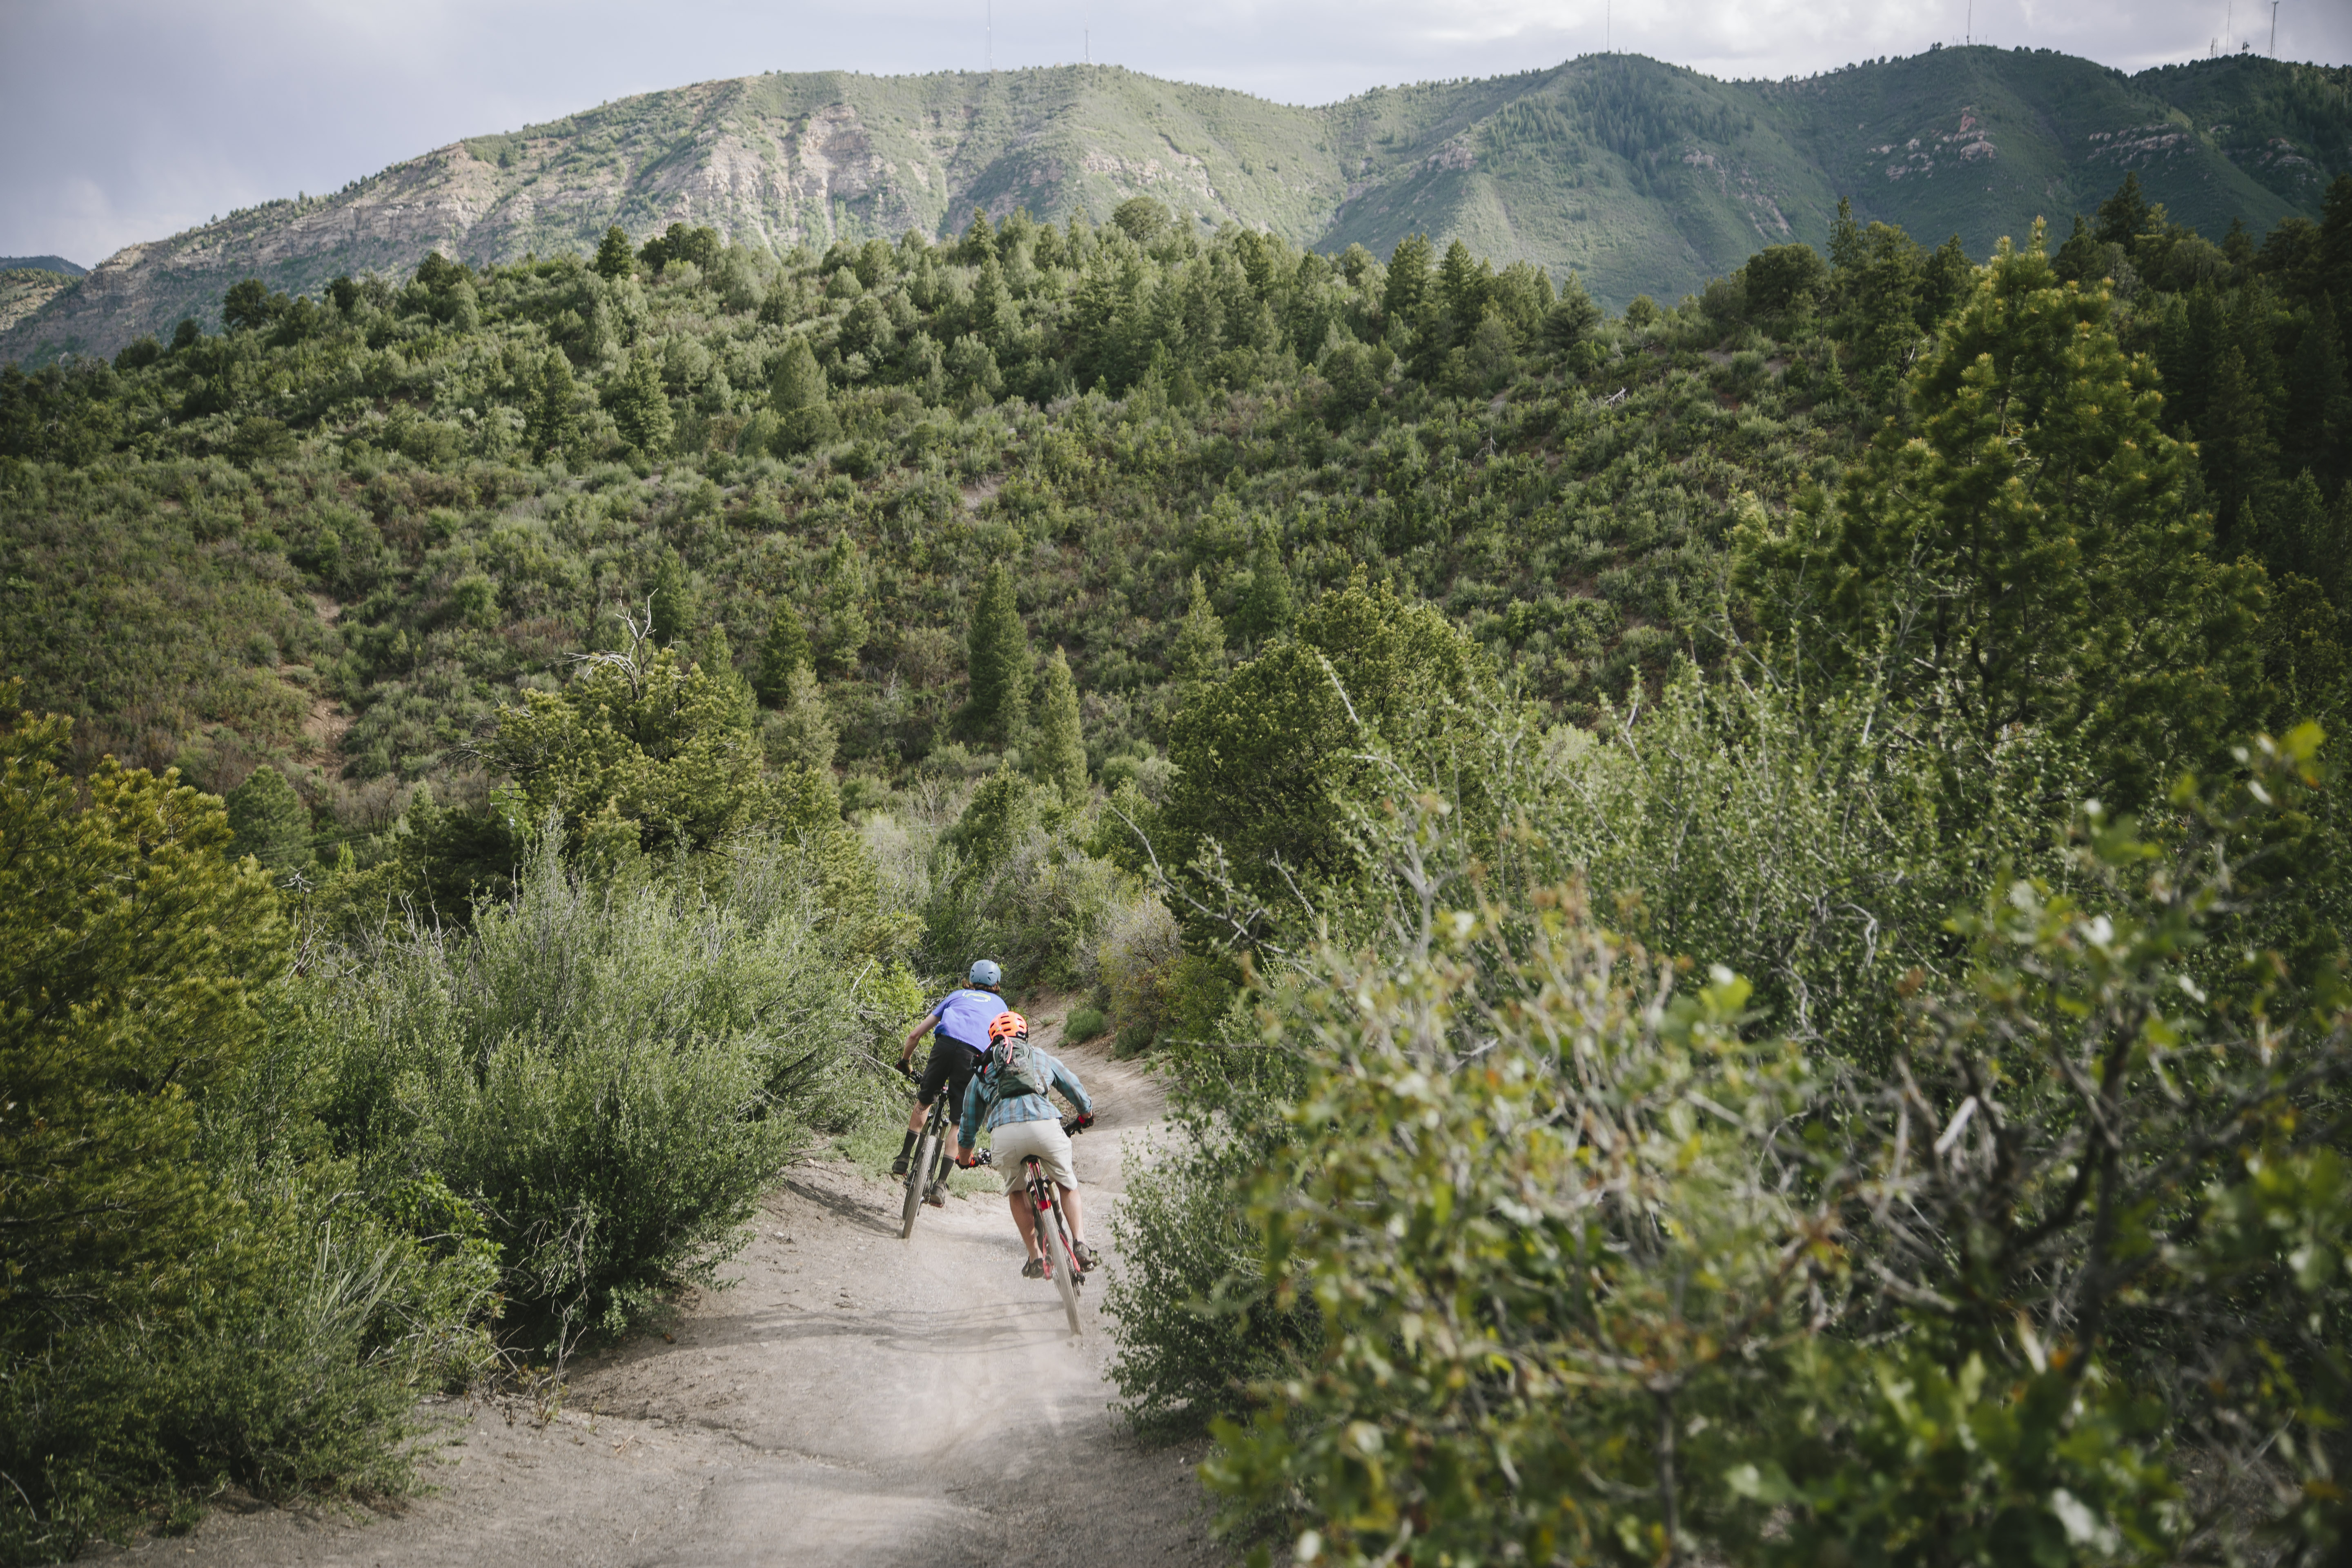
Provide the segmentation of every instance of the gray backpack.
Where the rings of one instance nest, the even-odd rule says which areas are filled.
[[[1046,1096],[1050,1084],[1050,1073],[1026,1037],[1013,1037],[996,1040],[991,1047],[982,1074],[992,1101],[1024,1095]]]

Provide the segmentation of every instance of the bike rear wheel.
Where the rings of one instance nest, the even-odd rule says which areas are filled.
[[[1028,1184],[1036,1236],[1045,1274],[1054,1281],[1065,1310],[1068,1328],[1073,1336],[1081,1336],[1083,1332],[1076,1290],[1077,1267],[1060,1206],[1047,1193],[1043,1173],[1033,1164]]]

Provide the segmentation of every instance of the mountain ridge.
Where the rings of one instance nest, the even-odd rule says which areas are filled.
[[[1766,244],[1825,241],[1841,195],[1864,218],[1895,222],[1931,240],[1956,232],[1972,255],[2096,205],[2129,170],[2179,217],[2213,234],[2240,218],[2259,232],[2291,216],[2315,216],[2326,180],[2352,165],[2351,70],[2231,58],[2127,76],[2074,56],[1982,47],[1943,49],[1778,81],[1724,81],[1638,56],[1593,54],[1517,75],[1376,89],[1326,106],[1300,107],[1098,65],[881,78],[837,71],[726,78],[646,94],[513,131],[458,139],[324,195],[271,202],[173,237],[128,246],[0,333],[0,362],[37,363],[69,353],[107,354],[186,315],[209,324],[228,285],[250,275],[281,289],[314,292],[337,273],[406,272],[430,249],[472,262],[588,247],[615,222],[639,237],[675,220],[710,225],[730,239],[772,249],[961,226],[971,208],[1102,222],[1120,199],[1150,195],[1206,226],[1231,221],[1331,252],[1359,242],[1382,255],[1410,231],[1580,276],[1603,303],[1692,291]]]

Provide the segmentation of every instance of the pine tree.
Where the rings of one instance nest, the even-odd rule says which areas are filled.
[[[647,349],[641,345],[633,354],[622,379],[607,392],[605,403],[624,437],[648,457],[660,455],[667,450],[674,432],[674,419],[661,375]]]
[[[608,227],[592,263],[593,271],[609,279],[616,279],[631,275],[635,268],[635,257],[627,235],[618,225]]]
[[[790,700],[793,673],[804,668],[814,669],[814,652],[799,615],[788,604],[778,605],[761,646],[759,670],[754,688],[761,701],[770,708],[781,708]]]
[[[828,559],[822,596],[824,654],[830,668],[844,675],[854,673],[857,660],[871,634],[866,611],[866,580],[860,553],[846,534],[836,536]]]
[[[2252,630],[2254,576],[2211,560],[2208,535],[2190,504],[2191,451],[2157,429],[2154,379],[2117,342],[2108,291],[2063,289],[2038,246],[2000,250],[1979,286],[1909,378],[1907,418],[1888,422],[1833,500],[1810,501],[1786,533],[1743,530],[1737,574],[1768,618],[1801,633],[1832,679],[1867,664],[1959,744],[1989,748],[2013,724],[2081,734],[2102,774],[2103,799],[2130,808],[2179,769],[2213,766],[2250,726],[2243,699],[2261,686]]]
[[[550,350],[541,366],[539,395],[526,426],[526,440],[534,455],[542,457],[568,447],[578,438],[577,388],[569,360],[560,350]]]
[[[2098,243],[2121,245],[2128,254],[2147,226],[2153,209],[2145,195],[2135,173],[2128,173],[2116,192],[2098,207],[2095,237]]]
[[[1188,605],[1175,637],[1170,661],[1170,675],[1179,704],[1198,688],[1222,679],[1224,673],[1224,640],[1223,625],[1213,605],[1201,574],[1196,570],[1192,575]]]
[[[1475,326],[1483,313],[1487,291],[1487,279],[1481,276],[1481,266],[1459,237],[1450,243],[1438,269],[1438,294],[1458,336],[1466,336]]]
[[[1250,584],[1236,609],[1237,627],[1246,638],[1255,641],[1276,635],[1289,626],[1296,616],[1292,585],[1271,526],[1263,527],[1253,562]]]
[[[2269,432],[2263,398],[2241,350],[2232,343],[2222,351],[2212,377],[2204,415],[2197,432],[2208,489],[2213,500],[2217,534],[2225,552],[2233,554],[2253,543],[2244,534],[2246,503],[2270,481],[2277,452]]]
[[[2340,482],[2347,471],[2347,445],[2352,445],[2352,397],[2347,392],[2343,346],[2332,302],[2323,294],[2316,301],[2290,363],[2285,377],[2284,466],[2288,474],[2308,470],[2326,482]]]
[[[1383,298],[1383,315],[1389,323],[1416,324],[1431,288],[1430,263],[1433,248],[1425,236],[1417,233],[1406,236],[1394,248],[1387,271]]]
[[[689,634],[698,617],[698,596],[677,551],[667,549],[656,569],[650,598],[650,616],[654,640],[658,647],[673,645]]]
[[[814,671],[804,662],[793,667],[776,711],[766,715],[760,729],[765,755],[772,765],[805,767],[821,773],[830,772],[837,748],[837,734]]]
[[[975,734],[1006,746],[1017,742],[1024,727],[1033,661],[1024,627],[1018,612],[1011,577],[1002,563],[992,564],[978,598],[968,637],[969,700],[967,718]]]
[[[1040,707],[1035,744],[1031,758],[1033,770],[1039,782],[1057,787],[1066,804],[1075,806],[1085,801],[1087,786],[1087,767],[1081,726],[1080,706],[1075,681],[1063,649],[1058,647],[1046,664],[1040,691]]]
[[[771,405],[779,417],[778,450],[784,455],[795,455],[834,437],[839,428],[829,405],[829,384],[805,337],[796,336],[772,363],[771,374]]]
[[[251,855],[264,869],[277,877],[305,868],[313,862],[310,815],[291,785],[274,767],[265,763],[256,768],[247,780],[225,797],[227,823],[234,838],[232,855]]]

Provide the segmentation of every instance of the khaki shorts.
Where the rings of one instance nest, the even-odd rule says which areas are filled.
[[[1073,1188],[1078,1184],[1071,1163],[1071,1145],[1057,1119],[1005,1123],[992,1131],[991,1141],[992,1166],[1003,1174],[1005,1194],[1023,1192],[1025,1184],[1024,1158],[1036,1155],[1048,1180],[1060,1186]]]

